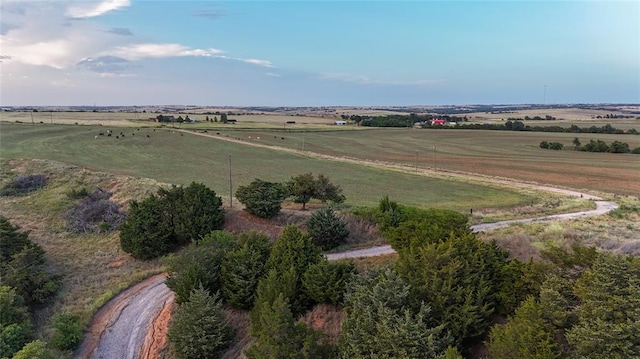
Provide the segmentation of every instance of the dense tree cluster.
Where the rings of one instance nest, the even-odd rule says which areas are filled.
[[[571,125],[570,127],[552,126],[530,126],[518,120],[513,120],[509,119],[504,123],[471,123],[463,124],[459,123],[455,128],[460,129],[489,130],[518,131],[544,132],[563,133],[587,133],[610,134],[632,134],[637,135],[638,131],[634,129],[630,129],[626,131],[621,129],[617,129],[608,124],[601,126],[580,127],[576,125]],[[423,125],[423,127],[436,128],[446,128],[448,127],[439,126],[435,127],[433,126]]]
[[[133,256],[140,259],[151,259],[168,253],[179,246],[198,240],[213,231],[222,228],[224,217],[221,198],[217,196],[215,192],[203,185],[195,182],[186,187],[173,186],[168,189],[163,188],[159,189],[156,195],[152,195],[141,201],[131,201],[127,218],[121,227],[120,238],[122,249]]]
[[[575,151],[576,150],[590,152],[598,152],[621,153],[632,153],[636,154],[640,153],[640,147],[631,150],[627,142],[614,141],[610,144],[608,144],[604,141],[600,140],[591,140],[583,146],[581,142],[576,136],[573,141]],[[542,141],[539,146],[541,149],[562,150],[564,147],[563,143]]]
[[[608,253],[599,253],[594,250],[576,247],[572,252],[558,250],[548,254],[555,268],[543,281],[538,294],[529,297],[516,311],[506,324],[493,326],[488,344],[493,358],[555,358],[568,357],[591,358],[640,358],[640,342],[637,335],[640,331],[640,260],[636,257],[623,257]]]
[[[12,357],[15,353],[18,358],[37,358],[36,354],[44,358],[52,353],[40,342],[28,345],[35,337],[35,334],[30,312],[40,308],[55,295],[60,285],[60,277],[46,271],[44,252],[40,246],[28,239],[29,232],[19,232],[19,227],[12,225],[7,218],[0,216],[0,358]]]

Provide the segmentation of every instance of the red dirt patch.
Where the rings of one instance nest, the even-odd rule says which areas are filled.
[[[151,324],[144,342],[142,346],[139,358],[142,359],[157,359],[168,343],[167,334],[172,313],[175,302],[175,294],[172,293],[171,297],[167,301],[158,315]]]
[[[123,265],[124,261],[123,259],[117,259],[107,264],[107,268],[117,268]]]

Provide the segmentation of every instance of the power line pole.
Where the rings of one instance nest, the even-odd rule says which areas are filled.
[[[229,203],[230,209],[232,206],[232,199],[233,195],[232,186],[232,171],[231,154],[228,155],[229,165]]]

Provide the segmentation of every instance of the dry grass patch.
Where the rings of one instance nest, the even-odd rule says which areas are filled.
[[[514,258],[525,259],[529,256],[536,258],[540,251],[555,246],[567,248],[575,244],[587,246],[595,246],[599,249],[621,254],[640,255],[640,199],[633,197],[617,198],[622,208],[607,215],[557,222],[519,224],[479,234],[480,238],[487,241],[495,239],[501,247],[507,249]]]
[[[35,319],[41,335],[46,335],[42,330],[53,313],[71,312],[79,315],[85,323],[97,309],[122,290],[148,276],[163,271],[164,267],[160,261],[143,262],[135,260],[121,250],[117,233],[99,234],[73,234],[67,231],[64,214],[74,202],[67,195],[72,189],[101,187],[114,193],[114,198],[123,203],[132,198],[139,199],[156,190],[160,184],[153,181],[86,171],[81,168],[52,161],[19,160],[2,162],[2,183],[14,176],[37,173],[45,173],[49,179],[48,185],[28,196],[22,197],[4,197],[0,199],[0,211],[14,223],[30,233],[30,238],[44,248],[50,271],[63,275],[62,287],[52,304],[38,313]]]

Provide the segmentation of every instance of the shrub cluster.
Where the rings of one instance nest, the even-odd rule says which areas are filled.
[[[221,229],[224,222],[224,212],[221,198],[213,191],[204,185],[194,182],[185,188],[173,186],[169,189],[159,189],[156,195],[152,195],[140,202],[131,201],[127,218],[121,227],[120,238],[121,247],[126,252],[139,259],[152,259],[170,252],[179,246],[198,240],[215,230]]]
[[[561,150],[565,147],[564,146],[562,143],[556,142],[552,142],[542,141],[539,145],[540,148],[545,149],[557,150]]]
[[[41,174],[34,174],[36,175],[19,176],[15,178],[4,186],[0,191],[0,196],[22,196],[37,190],[45,186],[47,182],[46,176]]]
[[[244,205],[247,212],[263,218],[272,218],[276,216],[280,213],[282,202],[288,197],[292,197],[295,203],[301,203],[303,211],[307,203],[312,199],[317,199],[324,203],[328,201],[335,203],[342,203],[345,199],[340,186],[333,184],[324,174],[319,174],[317,179],[310,173],[305,173],[291,178],[289,182],[283,183],[269,182],[256,179],[248,185],[239,187],[235,194],[236,198]]]
[[[67,220],[67,226],[71,232],[80,233],[109,232],[115,230],[124,222],[126,215],[121,209],[120,205],[109,200],[112,193],[98,188],[85,196],[83,200],[76,204],[65,216]],[[77,192],[73,196],[79,196],[83,192]]]

